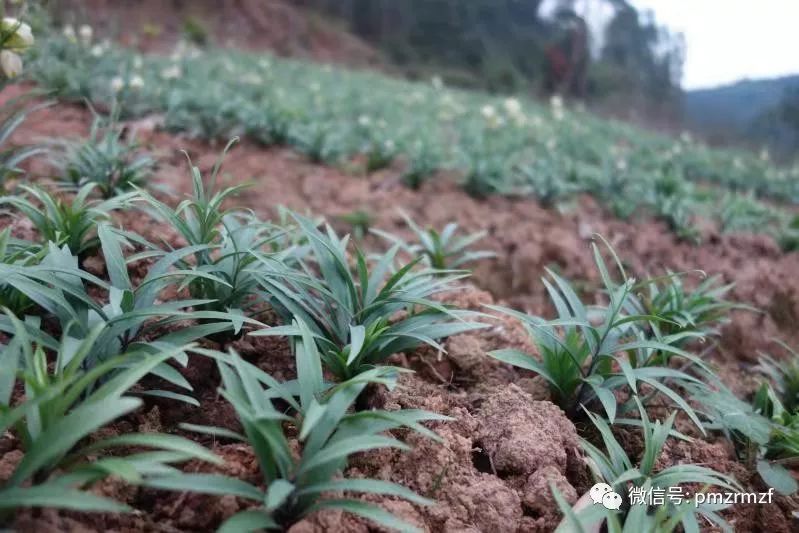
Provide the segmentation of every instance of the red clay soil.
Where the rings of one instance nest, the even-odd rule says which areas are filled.
[[[484,245],[498,254],[477,267],[471,286],[447,299],[469,309],[484,310],[483,304],[499,303],[550,315],[541,278],[545,267],[556,268],[566,276],[594,288],[598,282],[589,247],[590,234],[599,232],[612,242],[632,273],[657,273],[698,268],[737,284],[731,298],[761,308],[764,313],[734,312],[731,323],[723,328],[719,345],[707,355],[734,389],[743,395],[751,392],[755,382],[749,370],[760,350],[771,350],[773,336],[798,346],[799,292],[799,254],[783,254],[768,236],[722,235],[708,229],[701,247],[679,242],[663,225],[646,219],[628,223],[610,218],[589,198],[581,198],[576,209],[564,214],[542,208],[535,201],[501,198],[477,200],[466,195],[450,176],[443,175],[414,192],[399,183],[397,167],[366,177],[312,164],[288,149],[265,149],[245,140],[228,155],[223,168],[224,183],[253,183],[236,201],[265,218],[274,217],[278,205],[327,216],[341,231],[348,228],[338,217],[358,209],[371,213],[374,227],[409,236],[396,209],[401,206],[421,224],[439,226],[455,220],[467,231],[488,230]],[[484,352],[510,347],[533,351],[523,329],[514,321],[497,317],[489,328],[448,339],[446,355],[427,349],[394,357],[393,363],[414,369],[394,392],[380,391],[371,401],[376,408],[424,408],[453,417],[455,421],[431,424],[444,441],[439,444],[410,433],[411,452],[377,451],[356,457],[347,474],[397,481],[437,501],[437,505],[425,508],[389,498],[366,497],[430,532],[552,532],[560,518],[547,486],[553,482],[570,503],[591,486],[574,425],[548,398],[546,387],[536,378],[490,359]],[[130,504],[140,512],[129,515],[90,515],[49,510],[20,513],[15,526],[21,531],[207,531],[247,504],[235,498],[155,492],[106,481],[96,489]],[[109,430],[175,431],[179,422],[237,427],[232,411],[216,396],[217,377],[208,361],[193,361],[186,373],[203,405],[200,410],[159,400]],[[185,192],[189,187],[187,164],[179,149],[185,149],[204,172],[211,167],[222,147],[159,132],[151,119],[130,124],[142,142],[162,156],[152,182]],[[659,461],[663,466],[691,460],[735,475],[742,483],[754,482],[753,474],[736,461],[731,447],[712,439],[670,444]],[[91,115],[80,107],[58,105],[31,116],[13,138],[21,144],[47,136],[85,135]],[[797,498],[781,498],[772,506],[741,506],[727,515],[738,531],[796,531],[790,513],[799,509]],[[293,359],[284,340],[246,337],[233,345],[244,357],[283,380],[293,377]],[[221,471],[259,484],[254,454],[245,446],[198,438],[228,461]],[[293,525],[292,533],[377,530],[356,518],[329,510]],[[178,240],[157,223],[137,213],[121,215],[119,222],[151,239]],[[0,437],[0,479],[19,458],[16,442]],[[32,175],[46,175],[51,171],[42,160],[29,165]],[[381,243],[370,236],[363,245],[376,250]],[[207,465],[190,463],[188,471],[210,470]],[[19,233],[27,228],[12,222]]]
[[[64,24],[70,23],[76,26],[86,23],[91,24],[99,38],[111,38],[123,44],[148,52],[169,52],[183,34],[186,23],[197,23],[207,34],[209,41],[216,44],[254,51],[268,50],[277,55],[310,59],[320,62],[341,64],[353,67],[389,69],[376,50],[329,19],[294,6],[290,0],[69,0],[58,3]]]

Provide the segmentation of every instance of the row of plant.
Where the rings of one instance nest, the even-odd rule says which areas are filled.
[[[373,480],[339,478],[350,455],[373,448],[405,445],[384,433],[401,425],[434,437],[421,423],[445,419],[431,412],[363,410],[375,385],[393,387],[404,369],[384,366],[388,356],[427,344],[443,350],[446,337],[485,326],[480,313],[453,309],[431,297],[451,290],[468,272],[451,269],[487,255],[471,248],[481,235],[459,236],[453,224],[438,233],[407,221],[419,241],[416,245],[378,231],[392,247],[386,252],[369,257],[320,221],[289,212],[279,224],[262,221],[249,212],[224,208],[240,187],[216,190],[219,163],[206,183],[192,166],[193,195],[174,206],[119,176],[133,176],[139,158],[129,157],[112,166],[71,149],[61,154],[61,193],[26,185],[0,201],[31,222],[41,238],[36,243],[13,238],[8,228],[2,233],[0,298],[5,311],[0,327],[10,338],[3,350],[2,425],[16,434],[27,453],[3,491],[5,510],[25,506],[61,506],[84,510],[121,510],[125,507],[80,490],[109,475],[153,488],[237,495],[255,505],[222,526],[233,529],[284,527],[319,508],[338,507],[403,530],[407,525],[358,499],[319,498],[331,492],[376,492],[428,503],[402,487]],[[591,421],[603,439],[583,441],[598,479],[621,491],[629,486],[664,487],[695,483],[741,489],[731,477],[694,465],[681,465],[655,472],[654,462],[668,438],[690,438],[672,429],[675,416],[686,416],[701,434],[720,431],[736,442],[742,455],[767,481],[786,494],[797,488],[782,463],[795,457],[795,375],[773,363],[767,367],[775,379],[757,395],[756,408],[734,398],[692,348],[696,340],[716,334],[716,327],[735,306],[723,299],[729,288],[710,278],[689,291],[679,273],[634,282],[613,255],[621,280],[615,282],[596,244],[593,251],[605,287],[602,305],[585,305],[568,282],[551,271],[543,283],[559,316],[552,321],[497,307],[488,310],[519,318],[533,336],[542,359],[505,349],[490,354],[495,358],[541,375],[550,385],[553,400],[573,419]],[[190,430],[252,444],[264,477],[263,488],[214,474],[185,474],[175,465],[192,458],[219,461],[195,443],[172,435],[124,435],[82,447],[85,437],[131,412],[150,396],[198,404],[179,369],[198,356],[216,359],[222,378],[221,394],[236,409],[243,432],[216,427],[186,426]],[[295,353],[297,380],[281,383],[231,352],[213,351],[192,343],[228,345],[243,334],[289,336]],[[646,520],[654,528],[692,527],[702,516],[725,525],[713,506],[666,506],[642,515],[628,507],[604,517],[609,523]],[[140,209],[174,229],[181,243],[155,243],[113,225],[112,209]],[[629,458],[612,435],[617,425],[641,427],[647,444],[643,459]],[[102,279],[82,268],[86,258],[101,254],[106,274]],[[650,422],[650,411],[665,402],[678,409],[663,421]],[[145,446],[151,450],[121,457],[112,452],[120,447]],[[281,319],[270,327],[260,322],[268,309]],[[597,506],[586,516],[568,513],[572,520],[596,520]],[[92,137],[80,146],[101,145],[110,134]],[[294,438],[302,444],[299,460],[289,452]],[[177,299],[159,301],[166,290],[179,295]],[[67,489],[70,497],[59,501],[53,495]]]
[[[757,312],[754,308],[726,301],[725,296],[733,286],[720,284],[718,278],[707,278],[690,288],[682,280],[691,273],[671,273],[637,282],[626,274],[621,262],[608,245],[619,280],[615,281],[597,245],[591,245],[604,287],[602,305],[585,304],[569,283],[552,271],[542,280],[558,318],[547,319],[500,307],[493,309],[520,319],[528,331],[539,353],[535,356],[515,350],[497,350],[488,355],[536,374],[548,382],[551,398],[583,429],[588,421],[593,429],[584,432],[582,442],[595,482],[605,483],[624,499],[620,510],[609,510],[602,505],[569,507],[556,488],[552,489],[565,516],[562,531],[590,531],[604,522],[609,531],[699,531],[707,525],[733,531],[720,512],[732,505],[696,500],[696,493],[715,490],[752,492],[764,485],[783,495],[795,494],[799,486],[789,470],[796,465],[799,433],[796,421],[799,386],[799,355],[783,344],[789,356],[786,362],[764,354],[757,369],[763,384],[750,402],[739,399],[723,384],[703,356],[713,350],[715,338],[732,310]],[[712,470],[708,466],[681,463],[664,468],[655,466],[669,440],[691,440],[710,437],[730,439],[740,462],[757,474],[746,488],[729,475]],[[617,439],[617,426],[637,427],[643,434],[644,447],[640,457],[631,457]],[[653,490],[667,493],[677,487],[692,488],[693,498],[631,501],[627,494],[646,494]],[[678,432],[674,426],[678,416],[691,424],[691,432]],[[666,417],[652,421],[653,413],[661,416],[666,408]],[[698,355],[695,350],[709,341]]]
[[[416,188],[443,169],[459,169],[465,188],[474,195],[530,195],[549,205],[565,205],[582,192],[596,197],[619,217],[645,212],[661,218],[682,238],[697,241],[699,217],[713,219],[723,231],[753,231],[774,234],[788,250],[799,241],[798,224],[786,209],[774,209],[760,199],[793,204],[799,200],[799,167],[779,168],[763,157],[708,149],[687,135],[676,140],[654,135],[568,107],[557,97],[548,106],[516,98],[505,99],[450,89],[435,81],[431,84],[409,83],[382,76],[227,50],[212,50],[181,44],[170,57],[143,56],[105,41],[93,41],[91,27],[80,31],[52,32],[32,54],[31,77],[60,98],[110,107],[117,101],[126,115],[161,114],[166,128],[209,139],[224,139],[243,134],[265,145],[290,145],[317,162],[348,164],[358,155],[369,172],[399,161],[406,184]]]
[[[173,208],[141,189],[102,200],[96,182],[85,183],[70,201],[34,186],[1,200],[39,229],[40,242],[13,239],[8,228],[3,232],[0,295],[4,311],[0,327],[9,337],[2,350],[0,409],[3,431],[12,430],[26,455],[0,490],[0,508],[7,511],[26,506],[49,506],[85,510],[121,511],[126,507],[80,489],[109,476],[155,488],[235,495],[256,502],[253,508],[230,519],[222,528],[236,530],[285,526],[320,508],[339,507],[391,526],[404,526],[389,514],[359,500],[323,498],[319,495],[344,491],[385,493],[425,504],[426,500],[399,486],[374,480],[338,478],[351,454],[380,447],[407,447],[384,432],[402,426],[435,438],[420,422],[446,418],[422,411],[351,410],[369,384],[393,384],[400,370],[380,365],[389,355],[481,326],[466,315],[429,299],[465,274],[427,268],[414,270],[417,260],[395,270],[396,245],[378,264],[368,268],[364,256],[356,252],[360,275],[354,277],[346,256],[348,242],[306,218],[292,213],[296,229],[261,222],[248,212],[222,209],[222,202],[237,190],[207,191],[196,167],[192,169],[194,195]],[[264,489],[218,475],[184,474],[175,465],[193,458],[216,462],[220,459],[191,441],[169,434],[126,434],[85,445],[86,437],[130,413],[152,396],[199,405],[179,369],[195,357],[216,358],[222,378],[221,395],[235,407],[243,433],[212,427],[187,427],[192,430],[252,444],[264,476]],[[192,342],[205,340],[228,344],[247,330],[251,334],[294,335],[297,380],[282,384],[232,353],[205,350]],[[173,227],[185,242],[178,248],[149,242],[108,222],[109,205],[146,209]],[[100,253],[107,275],[102,279],[81,268],[82,260]],[[267,328],[257,320],[266,305],[285,319],[286,326]],[[150,450],[123,456],[111,453],[116,449],[134,446]],[[162,302],[158,300],[166,288],[186,297]],[[145,265],[140,280],[130,277],[130,265]],[[292,456],[291,441],[302,442],[301,458]],[[337,378],[334,382],[323,380],[323,365]],[[403,309],[408,314],[401,320],[388,320]],[[49,209],[66,217],[41,216]]]

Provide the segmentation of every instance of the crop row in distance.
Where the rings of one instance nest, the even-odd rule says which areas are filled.
[[[438,84],[411,83],[371,73],[349,71],[232,50],[207,50],[181,44],[170,57],[140,55],[109,43],[65,38],[55,31],[32,52],[31,76],[58,97],[109,107],[116,101],[126,116],[160,114],[167,129],[209,139],[225,140],[235,135],[245,135],[265,145],[290,145],[319,163],[346,164],[359,154],[367,171],[375,171],[399,160],[404,181],[413,188],[436,176],[438,170],[457,170],[468,192],[480,196],[495,194],[534,196],[547,205],[567,206],[581,192],[595,197],[616,216],[627,218],[644,213],[660,218],[681,238],[694,242],[701,238],[699,218],[710,219],[722,231],[751,231],[771,234],[789,251],[799,245],[799,222],[787,208],[774,208],[773,203],[795,204],[799,199],[799,167],[781,168],[772,164],[765,153],[758,157],[741,152],[709,149],[686,134],[676,140],[653,134],[570,107],[555,96],[548,106],[517,98],[504,99],[473,92],[454,90]]]

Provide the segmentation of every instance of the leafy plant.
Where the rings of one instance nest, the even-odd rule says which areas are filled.
[[[199,170],[196,166],[191,167],[193,195],[180,203],[174,210],[145,191],[141,191],[142,196],[157,216],[171,225],[189,245],[191,252],[176,258],[175,263],[181,270],[198,274],[189,281],[188,288],[192,297],[205,302],[194,305],[198,309],[244,315],[259,302],[252,300],[257,288],[257,282],[251,270],[256,269],[258,261],[253,252],[263,249],[282,235],[284,230],[258,220],[251,214],[239,211],[223,209],[222,204],[245,186],[230,187],[215,193],[215,185],[222,161],[221,157],[213,170],[208,188],[204,184]],[[166,243],[167,249],[162,251],[159,246],[139,240],[150,250],[146,255],[173,256],[178,252]],[[294,249],[290,247],[275,253],[275,257],[281,258],[290,255]],[[228,144],[224,155],[236,139]]]
[[[516,349],[497,350],[489,353],[494,358],[538,374],[547,381],[554,402],[561,406],[570,416],[577,417],[583,405],[599,400],[612,424],[618,409],[617,390],[637,395],[641,386],[647,387],[653,392],[643,400],[648,401],[652,396],[663,395],[685,412],[701,430],[702,425],[695,412],[681,396],[679,388],[688,385],[705,386],[700,379],[666,365],[669,357],[683,358],[687,367],[693,366],[706,377],[713,377],[710,369],[695,356],[676,346],[686,338],[699,338],[699,333],[692,331],[663,334],[651,325],[666,320],[659,317],[630,311],[635,280],[628,278],[615,252],[608,246],[621,276],[620,284],[613,281],[596,243],[592,243],[594,258],[602,279],[609,302],[606,306],[585,306],[569,283],[551,270],[547,270],[550,279],[542,279],[559,318],[552,321],[494,305],[489,308],[519,319],[527,330],[541,355],[541,361]],[[622,412],[633,408],[632,399],[621,405]]]
[[[443,270],[461,268],[465,264],[482,259],[496,257],[494,252],[482,250],[475,251],[469,250],[471,246],[486,236],[486,232],[482,231],[463,236],[457,236],[458,226],[455,222],[447,224],[441,232],[433,228],[423,229],[414,222],[406,212],[399,211],[407,225],[413,232],[418,242],[409,244],[398,237],[389,233],[375,229],[372,232],[399,246],[412,256],[421,256],[431,268]]]
[[[10,228],[6,228],[0,231],[0,265],[29,266],[37,264],[43,255],[41,246],[12,237]],[[17,314],[22,314],[34,304],[28,297],[5,278],[0,278],[0,299],[0,307],[8,309]]]
[[[337,126],[323,122],[313,122],[296,126],[291,134],[291,139],[299,151],[306,155],[314,163],[334,163],[340,158],[342,149]],[[288,131],[291,119],[285,118],[286,123],[282,125],[274,122],[280,119],[273,119],[272,126],[266,129],[269,132],[276,128],[282,128],[274,133],[269,133],[268,139],[281,139],[284,143],[288,134],[282,133],[282,129]]]
[[[658,216],[667,223],[670,229],[683,241],[694,244],[699,244],[701,241],[701,234],[695,224],[690,203],[684,197],[678,196],[673,196],[665,199],[656,205],[656,211]]]
[[[530,164],[523,165],[514,170],[518,175],[517,180],[521,183],[521,187],[537,198],[542,205],[548,207],[554,206],[559,202],[577,193],[579,188],[574,181],[566,178],[567,170],[563,162],[552,159],[543,159]]]
[[[279,98],[271,99],[266,98],[256,104],[258,111],[253,110],[245,116],[245,133],[266,146],[281,145],[286,144],[290,139],[296,140],[301,151],[317,162],[326,161],[328,156],[333,152],[326,141],[332,133],[324,124],[310,124],[308,130],[303,129],[297,133],[292,133],[292,126],[297,121],[296,113],[286,106]]]
[[[140,283],[134,286],[130,279],[122,249],[127,243],[126,238],[104,224],[97,229],[110,284],[78,268],[77,260],[66,247],[60,249],[51,242],[41,261],[36,266],[16,265],[0,265],[0,274],[9,286],[19,291],[54,318],[64,333],[79,339],[87,338],[99,323],[102,328],[95,342],[91,344],[83,365],[91,368],[130,350],[157,350],[164,347],[179,346],[209,335],[230,329],[237,331],[246,323],[260,324],[245,317],[210,311],[186,311],[192,306],[205,304],[205,300],[175,300],[156,304],[155,300],[163,288],[179,280],[185,281],[204,274],[190,271],[170,270],[177,260],[194,252],[196,248],[183,249],[163,257],[151,266]],[[169,365],[161,365],[155,369],[154,374],[190,391],[191,387],[182,375]],[[175,322],[188,319],[199,320],[207,319],[208,323],[191,326],[167,333],[162,331]],[[108,298],[104,304],[98,303],[84,283],[88,283],[107,292]],[[196,404],[192,398],[161,391],[150,391],[147,393],[177,397]],[[0,320],[0,331],[13,333],[14,329],[7,321]],[[44,346],[53,347],[53,342],[44,342],[41,334],[35,336]],[[185,354],[175,360],[185,365],[188,359]]]
[[[0,205],[10,205],[20,211],[30,220],[44,242],[52,242],[59,246],[65,245],[81,259],[92,253],[100,245],[96,233],[97,223],[108,221],[112,211],[130,206],[137,197],[136,193],[126,193],[104,201],[93,200],[89,198],[93,190],[98,187],[96,183],[88,183],[80,188],[70,203],[55,196],[41,188],[33,186],[20,186],[31,197],[11,196],[0,197]]]
[[[323,509],[337,509],[362,516],[381,525],[405,531],[415,529],[380,508],[357,499],[322,497],[333,492],[369,493],[397,496],[422,505],[430,501],[399,485],[383,481],[341,476],[349,459],[356,453],[383,448],[409,449],[407,445],[382,433],[395,429],[408,428],[431,438],[438,438],[420,422],[448,419],[430,412],[416,410],[348,412],[356,399],[369,383],[384,383],[385,368],[377,368],[330,388],[323,382],[321,360],[311,330],[298,320],[293,324],[300,334],[296,352],[297,381],[295,392],[286,384],[281,384],[255,366],[245,362],[235,352],[229,355],[205,353],[216,358],[222,379],[220,393],[233,407],[244,430],[243,434],[216,427],[186,425],[186,429],[250,444],[255,452],[264,482],[265,490],[241,480],[213,474],[192,474],[148,479],[148,486],[171,490],[185,490],[223,495],[232,494],[254,502],[255,506],[232,516],[221,526],[220,531],[232,531],[287,528],[301,518]],[[296,454],[290,436],[296,432],[302,449]],[[290,407],[288,412],[275,406],[276,399]]]
[[[14,326],[14,337],[0,352],[0,432],[11,431],[18,438],[25,455],[5,482],[0,483],[0,524],[15,509],[23,507],[52,507],[88,511],[120,512],[131,510],[126,506],[81,489],[111,475],[131,483],[140,483],[152,475],[181,475],[173,465],[193,458],[219,463],[219,459],[200,445],[179,436],[156,433],[130,433],[87,441],[88,437],[97,430],[132,412],[142,404],[141,400],[128,395],[130,388],[157,366],[178,355],[186,347],[176,347],[155,353],[133,352],[121,355],[89,370],[84,365],[94,343],[99,341],[102,326],[95,327],[87,338],[78,339],[66,334],[54,347],[55,360],[47,358],[45,347],[29,338],[28,327],[7,311],[6,317]],[[109,453],[132,446],[154,450],[121,456]],[[25,396],[14,405],[14,390],[17,380],[22,384]]]
[[[781,493],[790,494],[797,490],[797,483],[782,463],[782,459],[790,455],[781,453],[788,451],[792,443],[799,442],[799,434],[792,427],[791,419],[783,409],[778,399],[771,389],[766,385],[759,390],[755,398],[754,405],[739,399],[726,387],[717,385],[716,390],[695,392],[690,390],[691,398],[697,408],[709,421],[706,428],[720,431],[735,445],[737,453],[744,463],[752,469],[756,468],[762,479]]]
[[[757,368],[768,377],[776,393],[779,394],[780,400],[786,410],[793,413],[799,411],[799,353],[784,342],[776,340],[777,344],[787,352],[788,359],[777,360],[769,354],[761,354],[760,363]]]
[[[366,153],[366,173],[376,172],[385,168],[389,167],[397,155],[397,148],[395,143],[389,139],[385,141],[379,142],[370,145]]]
[[[581,439],[581,444],[590,460],[590,465],[597,480],[608,484],[619,494],[646,494],[649,489],[666,489],[688,485],[699,485],[704,487],[703,491],[712,486],[736,492],[741,490],[740,485],[731,477],[706,467],[692,464],[679,464],[656,471],[655,465],[662,452],[665,441],[671,436],[676,413],[672,413],[664,422],[650,420],[641,401],[634,396],[641,419],[634,422],[642,428],[644,440],[644,451],[637,465],[632,461],[616,438],[607,422],[589,411],[588,416],[602,437],[605,452],[587,440]],[[698,518],[702,517],[725,531],[732,531],[731,526],[717,513],[726,506],[688,500],[678,504],[667,499],[661,507],[652,509],[648,502],[634,504],[630,501],[619,514],[595,505],[605,513],[609,531],[675,531],[679,524],[686,531],[699,532]]]
[[[182,269],[179,264],[187,257],[206,248],[204,245],[190,246],[165,253],[146,251],[127,260],[123,257],[122,248],[128,245],[127,234],[114,231],[109,226],[100,226],[99,234],[106,266],[111,283],[109,304],[104,306],[100,315],[110,326],[106,334],[110,337],[104,345],[116,348],[116,342],[123,348],[139,341],[143,334],[159,330],[177,321],[191,319],[200,323],[159,337],[155,343],[185,344],[207,336],[229,331],[236,335],[245,324],[256,325],[261,324],[236,312],[220,312],[204,307],[215,302],[207,299],[174,300],[156,304],[155,300],[163,288],[180,281],[182,286],[189,285],[199,279],[206,279],[221,285],[227,285],[224,280],[198,268]],[[160,257],[149,269],[140,283],[134,286],[128,275],[126,262],[134,262],[154,255]],[[151,320],[156,317],[165,317],[157,320]]]
[[[414,190],[418,190],[424,182],[428,181],[441,166],[441,157],[439,153],[440,148],[436,144],[435,138],[431,138],[418,139],[410,145],[409,154],[409,159],[407,167],[402,176],[402,180],[406,185]]]
[[[370,231],[370,227],[373,221],[373,217],[368,211],[362,210],[356,210],[340,216],[340,219],[351,226],[355,239],[362,240],[366,234]]]
[[[20,99],[11,99],[0,106],[0,161],[0,191],[4,190],[9,179],[22,173],[19,165],[28,159],[45,151],[44,147],[39,145],[23,146],[24,147],[9,146],[9,140],[11,136],[27,117],[28,114],[51,104],[48,103],[37,105],[30,108],[24,107]]]
[[[639,283],[630,299],[630,312],[657,317],[658,321],[652,321],[651,327],[661,335],[672,335],[690,332],[694,332],[704,336],[719,335],[718,326],[729,321],[728,314],[731,310],[740,309],[756,310],[748,306],[728,301],[724,299],[735,284],[721,284],[719,276],[706,277],[703,271],[699,273],[707,278],[692,290],[686,288],[683,281],[683,274],[668,272],[667,275],[651,278]]]
[[[96,114],[88,138],[80,141],[61,140],[53,142],[58,151],[53,158],[53,163],[61,171],[61,182],[65,187],[77,189],[86,184],[95,184],[99,192],[105,199],[129,191],[136,186],[144,186],[155,165],[155,161],[149,154],[140,153],[135,138],[125,139],[126,130],[118,125],[119,107],[112,111],[111,116],[106,120]]]
[[[692,184],[682,179],[679,173],[672,169],[663,172],[654,179],[653,185],[649,193],[649,203],[657,216],[668,224],[669,228],[681,239],[691,243],[698,244],[701,239],[701,235],[694,221],[696,209],[695,195]]]
[[[486,326],[480,323],[467,321],[473,314],[449,308],[431,299],[433,295],[452,289],[452,283],[466,275],[427,269],[412,271],[419,259],[404,265],[394,273],[390,273],[399,248],[396,244],[370,269],[361,250],[355,249],[356,275],[351,272],[348,260],[348,237],[340,239],[329,225],[322,233],[311,219],[295,214],[294,218],[308,240],[316,263],[313,267],[305,261],[300,261],[300,268],[293,268],[280,261],[258,254],[263,266],[255,274],[267,299],[287,324],[296,318],[308,324],[320,348],[325,365],[339,380],[347,380],[378,365],[392,354],[414,349],[425,344],[444,350],[435,340]],[[259,331],[252,335],[299,335],[295,327],[288,325]]]
[[[209,33],[204,24],[201,20],[194,16],[187,16],[183,22],[183,33],[187,40],[199,46],[205,46],[209,40]]]
[[[769,418],[772,424],[768,440],[752,441],[752,446],[759,445],[755,456],[757,470],[763,480],[782,494],[789,495],[796,493],[799,489],[799,484],[786,467],[796,464],[799,459],[799,413],[786,409],[779,397],[768,383],[763,383],[757,393],[753,403],[755,409],[761,414]]]
[[[746,195],[731,193],[722,198],[721,210],[719,215],[722,231],[755,231],[759,228],[764,227],[768,227],[775,219],[775,214],[772,208],[757,201],[752,194]]]
[[[799,250],[799,216],[792,217],[788,217],[778,226],[775,237],[783,251],[788,252]]]
[[[82,283],[84,279],[99,286],[104,286],[104,281],[77,268],[77,260],[66,247],[60,249],[53,243],[49,243],[43,248],[28,247],[18,241],[8,240],[7,250],[12,250],[8,256],[13,260],[0,265],[0,275],[6,291],[14,291],[24,296],[25,301],[34,303],[44,311],[57,316],[60,310],[72,310],[75,320],[79,316],[75,311],[76,302],[85,297],[88,305],[96,305],[84,290]],[[11,326],[0,320],[0,330],[13,334]],[[10,233],[5,233],[6,238]]]
[[[799,485],[786,468],[799,460],[799,354],[785,343],[776,341],[789,355],[789,360],[776,361],[771,355],[762,354],[758,369],[769,378],[769,382],[761,384],[753,400],[753,409],[771,421],[771,429],[766,438],[750,437],[749,456],[755,455],[757,469],[763,480],[783,494],[792,494],[799,490]],[[750,449],[756,447],[756,454]]]
[[[494,194],[501,194],[508,191],[506,179],[507,169],[502,159],[498,156],[484,155],[486,156],[474,155],[471,159],[471,163],[463,183],[463,186],[467,193],[477,198],[484,198]]]
[[[243,112],[247,109],[239,96],[222,94],[221,89],[212,86],[206,91],[188,91],[171,93],[166,109],[165,127],[170,131],[180,131],[187,132],[190,136],[208,139],[227,139],[239,133],[244,123],[245,127],[247,123]]]

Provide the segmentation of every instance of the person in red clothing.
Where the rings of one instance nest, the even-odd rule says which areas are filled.
[[[556,17],[559,23],[559,29],[556,40],[545,50],[546,64],[546,88],[548,92],[564,94],[582,98],[586,91],[586,83],[589,54],[588,41],[589,37],[587,24],[583,19],[571,10],[564,10],[557,13]]]

